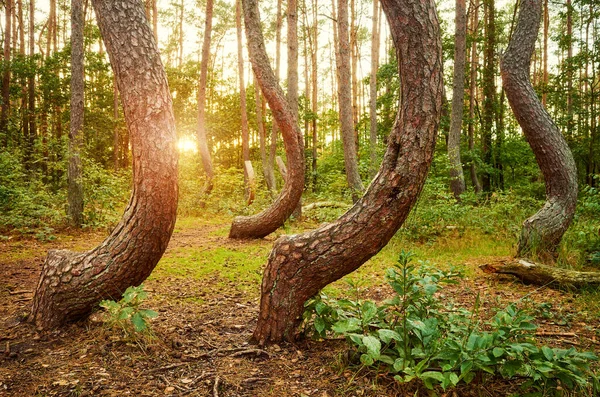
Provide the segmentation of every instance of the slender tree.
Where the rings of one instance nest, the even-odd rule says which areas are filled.
[[[348,31],[348,0],[338,0],[338,5],[337,28],[339,44],[339,54],[337,66],[338,76],[338,90],[340,122],[341,133],[344,150],[344,162],[348,186],[352,193],[353,202],[357,201],[364,188],[359,174],[353,117],[352,98],[352,89],[350,67],[350,51]]]
[[[121,221],[106,240],[93,250],[81,254],[62,250],[50,251],[45,261],[34,297],[31,319],[41,328],[51,328],[86,317],[100,300],[118,298],[128,286],[140,284],[152,271],[166,248],[175,224],[177,205],[177,141],[170,95],[166,77],[151,28],[146,18],[143,4],[137,0],[92,0],[97,20],[116,76],[122,98],[126,122],[131,133],[133,157],[133,194]]]
[[[236,0],[236,22],[238,66],[238,78],[240,94],[241,124],[242,158],[242,160],[244,171],[246,198],[249,205],[254,199],[254,194],[253,189],[250,183],[248,170],[245,162],[250,161],[249,138],[249,128],[247,114],[247,108],[246,91],[244,77],[244,63],[243,56],[242,33],[242,19],[241,0]]]
[[[388,147],[379,172],[363,197],[346,213],[336,221],[307,233],[283,237],[276,241],[264,274],[261,289],[260,315],[252,338],[260,344],[294,339],[305,301],[316,294],[321,288],[355,270],[384,247],[406,219],[422,188],[431,162],[441,113],[442,77],[441,42],[434,0],[382,0],[381,3],[389,21],[393,39],[397,49],[403,89],[399,113],[389,138]]]
[[[492,174],[491,169],[493,168],[492,157],[492,134],[495,109],[496,87],[495,82],[496,60],[495,52],[496,46],[495,0],[483,0],[484,7],[485,27],[484,58],[484,66],[482,75],[483,85],[483,103],[482,126],[481,137],[482,135],[482,144],[483,160],[487,168],[483,173],[482,180],[482,187],[484,191],[489,192],[492,186]]]
[[[210,59],[210,52],[212,28],[213,10],[213,0],[207,0],[206,6],[204,35],[202,49],[202,57],[200,65],[200,73],[197,98],[198,106],[197,133],[197,139],[198,151],[200,155],[204,171],[206,175],[206,183],[203,189],[204,193],[210,193],[213,187],[213,182],[214,174],[211,156],[208,145],[206,130],[206,94],[208,70],[208,66]]]
[[[0,130],[4,135],[4,147],[8,145],[9,134],[8,129],[8,121],[10,105],[10,82],[11,70],[10,66],[11,60],[12,17],[13,11],[13,0],[5,0],[5,15],[3,60],[4,64],[4,69],[2,79],[2,104],[0,110]]]
[[[565,139],[538,98],[529,79],[531,57],[534,50],[542,14],[542,0],[522,0],[516,29],[501,63],[502,80],[509,103],[533,151],[546,183],[546,202],[542,209],[524,222],[519,241],[518,254],[522,256],[539,255],[556,255],[558,244],[573,219],[577,197],[577,173],[573,157]]]
[[[83,223],[83,211],[84,207],[82,177],[82,171],[81,154],[83,147],[84,103],[84,43],[83,39],[84,27],[83,0],[71,0],[71,94],[70,117],[68,178],[68,214],[71,224],[76,227],[81,227]]]
[[[379,30],[379,21],[378,17],[379,9],[379,0],[373,0],[372,33],[371,56],[370,91],[369,111],[370,121],[370,142],[370,177],[374,178],[377,168],[377,122],[377,73],[379,66],[379,49],[380,45]]]
[[[474,142],[475,110],[477,90],[476,91],[477,81],[477,71],[479,67],[479,64],[477,48],[477,42],[474,38],[477,36],[479,21],[479,0],[475,0],[472,4],[472,14],[471,33],[473,37],[471,45],[471,63],[470,78],[469,101],[469,114],[468,137],[468,147],[470,152],[472,153],[475,147]],[[476,193],[479,193],[482,189],[477,173],[475,161],[471,160],[469,170],[473,187]]]
[[[271,206],[260,213],[249,217],[238,217],[234,219],[229,235],[230,238],[261,238],[273,232],[287,220],[299,203],[304,185],[304,164],[303,141],[296,117],[289,102],[285,96],[270,65],[269,59],[265,49],[264,40],[260,25],[260,18],[257,0],[245,0],[243,4],[246,33],[250,58],[255,76],[270,107],[274,118],[282,133],[288,164],[284,187]]]
[[[450,187],[456,199],[459,200],[461,195],[465,190],[465,184],[460,152],[460,141],[462,126],[464,103],[464,87],[465,73],[466,51],[466,21],[467,17],[465,0],[456,0],[455,19],[455,38],[454,61],[453,91],[451,117],[451,122],[448,140],[448,153],[450,164]]]

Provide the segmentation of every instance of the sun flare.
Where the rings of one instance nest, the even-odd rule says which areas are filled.
[[[197,146],[196,142],[193,138],[185,136],[186,137],[183,137],[179,138],[178,144],[178,148],[181,154],[182,153],[197,153]]]

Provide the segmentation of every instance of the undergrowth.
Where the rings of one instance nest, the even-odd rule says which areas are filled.
[[[333,299],[322,293],[307,302],[304,316],[306,331],[319,338],[338,335],[344,336],[355,353],[355,364],[360,367],[368,367],[382,374],[389,374],[400,383],[419,381],[430,390],[445,389],[490,377],[522,380],[522,389],[530,395],[548,395],[565,389],[589,395],[600,391],[600,382],[590,367],[590,362],[598,359],[593,353],[537,345],[535,339],[536,326],[531,312],[514,304],[497,311],[490,319],[482,320],[485,314],[479,312],[480,304],[478,297],[472,310],[457,306],[451,301],[442,301],[438,294],[444,284],[456,283],[461,274],[452,268],[446,271],[438,270],[423,262],[416,266],[412,264],[412,254],[402,252],[395,267],[386,270],[386,279],[396,295],[382,303],[359,299]]]

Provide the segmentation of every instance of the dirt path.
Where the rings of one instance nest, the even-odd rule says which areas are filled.
[[[222,271],[212,270],[200,278],[170,270],[168,261],[189,260],[190,270],[205,253],[225,252],[234,255],[246,252],[239,262],[258,254],[258,262],[264,261],[274,238],[252,243],[230,241],[226,237],[226,225],[196,221],[176,230],[165,257],[145,286],[150,295],[146,306],[159,312],[159,317],[152,321],[153,338],[128,339],[120,329],[109,329],[103,323],[100,314],[56,332],[43,334],[22,320],[29,310],[32,295],[46,251],[53,248],[89,249],[103,239],[102,232],[60,237],[57,241],[42,243],[30,240],[0,242],[0,396],[209,396],[213,397],[254,396],[309,396],[313,397],[340,396],[388,396],[414,394],[415,389],[405,390],[389,379],[351,370],[346,364],[346,344],[342,341],[304,341],[296,345],[290,344],[272,346],[264,350],[248,344],[257,316],[259,282],[257,278],[231,277],[227,263],[230,257],[224,256]],[[543,324],[544,329],[554,333],[576,333],[578,338],[549,336],[551,344],[594,346],[597,323],[580,324],[571,294],[519,285],[506,278],[482,276],[453,287],[449,292],[468,307],[479,292],[485,311],[528,294],[533,301],[566,302],[560,309],[561,318],[570,318],[569,323],[559,324],[555,317]],[[458,389],[459,396],[504,395],[515,387],[505,381],[474,387]],[[386,295],[385,289],[378,287],[369,293],[378,298]]]

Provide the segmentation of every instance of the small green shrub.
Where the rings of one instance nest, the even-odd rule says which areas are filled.
[[[147,297],[147,293],[143,289],[143,285],[135,287],[133,286],[127,288],[123,294],[122,299],[117,302],[112,300],[102,300],[99,305],[107,311],[105,322],[109,328],[117,327],[121,329],[129,338],[139,333],[149,332],[149,328],[147,320],[158,316],[158,313],[152,310],[142,309],[141,306]]]
[[[507,378],[526,378],[523,388],[540,392],[562,388],[571,389],[598,390],[598,380],[590,368],[590,361],[598,359],[592,352],[536,346],[534,316],[512,304],[497,313],[487,322],[479,320],[479,297],[473,311],[458,307],[451,302],[443,302],[438,292],[443,284],[456,283],[461,274],[453,269],[446,271],[438,270],[423,262],[417,267],[412,264],[412,254],[403,252],[394,268],[388,269],[386,278],[396,295],[381,304],[366,300],[332,299],[322,294],[307,302],[304,317],[308,328],[318,337],[325,337],[330,334],[343,335],[357,352],[361,365],[393,374],[397,382],[408,382],[418,378],[429,390],[440,385],[444,390],[463,382],[469,384],[478,376],[492,375]]]

